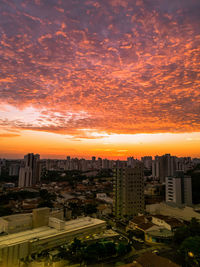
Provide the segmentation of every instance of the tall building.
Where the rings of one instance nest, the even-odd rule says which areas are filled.
[[[175,174],[176,168],[176,157],[169,154],[166,154],[162,156],[155,156],[155,160],[152,163],[152,175],[155,179],[159,179],[161,183],[164,183],[167,176],[172,176]]]
[[[145,168],[149,170],[152,168],[152,156],[145,156],[141,158],[141,160],[143,163]]]
[[[109,162],[111,162],[107,159],[103,159],[102,162],[102,168],[105,169],[109,169]]]
[[[134,157],[128,157],[127,160],[127,166],[130,167],[134,167],[135,161]]]
[[[114,168],[114,192],[113,207],[113,211],[114,215],[118,218],[122,218],[126,216],[131,217],[140,213],[144,213],[144,181],[143,164],[139,162],[134,168],[126,167],[128,168]]]
[[[11,164],[9,167],[9,176],[18,176],[19,174],[20,164]]]
[[[99,157],[98,160],[98,164],[97,162],[98,169],[101,169],[102,167],[102,158]]]
[[[183,172],[180,171],[176,173],[177,174],[173,177],[166,177],[166,202],[170,202],[179,205],[186,204],[184,205],[191,206],[192,204],[192,188],[191,177],[189,176],[185,176]]]
[[[20,167],[19,175],[19,179],[18,186],[21,187],[30,187],[34,185],[38,182],[39,182],[40,178],[41,169],[40,168],[40,155],[38,154],[28,153],[30,154],[25,155],[24,158],[23,166]]]

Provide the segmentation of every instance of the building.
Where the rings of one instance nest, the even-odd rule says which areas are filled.
[[[183,226],[183,224],[181,221],[174,218],[168,216],[158,215],[151,216],[147,216],[141,215],[143,216],[135,216],[131,221],[130,219],[129,224],[127,227],[127,231],[130,230],[139,230],[143,232],[145,241],[149,243],[169,243],[172,239],[174,233],[173,233],[176,228]]]
[[[122,267],[147,267],[152,266],[156,267],[157,266],[162,267],[160,266],[167,267],[181,267],[181,266],[173,262],[167,258],[162,257],[155,254],[156,253],[149,252],[145,252],[145,253],[141,255],[132,263],[121,266]]]
[[[136,166],[133,168],[115,168],[114,171],[114,192],[113,207],[113,211],[114,215],[118,218],[122,218],[127,216],[130,217],[144,212],[144,179],[143,166],[142,164],[138,162]]]
[[[161,183],[164,183],[167,176],[173,176],[176,170],[176,157],[169,154],[166,154],[162,156],[155,156],[155,158],[152,162],[152,174],[153,178],[160,180]]]
[[[169,216],[159,215],[153,215],[152,218],[152,223],[156,225],[161,226],[168,230],[173,232],[178,228],[184,225],[183,222],[175,218]]]
[[[141,158],[141,160],[143,163],[145,168],[149,170],[153,169],[152,168],[152,156],[145,156]]]
[[[19,175],[20,165],[21,164],[11,164],[9,167],[9,176],[18,176]]]
[[[31,222],[30,217],[26,216],[26,218],[20,217],[22,218],[14,218],[22,224],[27,224],[28,229],[24,230],[21,227],[18,232],[1,236],[0,241],[0,267],[19,267],[22,260],[25,260],[44,251],[53,249],[70,242],[74,240],[75,237],[80,238],[86,238],[91,235],[98,234],[104,232],[106,228],[106,222],[101,220],[88,217],[85,217],[74,220],[68,221],[64,221],[58,217],[54,217],[54,215],[46,208],[43,209],[39,209],[35,211],[35,218],[32,218],[37,224],[35,228],[31,228]],[[12,218],[13,224],[16,223]]]
[[[127,166],[130,167],[134,167],[136,160],[135,161],[134,157],[128,157],[127,160]]]
[[[97,199],[109,204],[113,204],[113,200],[110,196],[109,198],[106,193],[97,193],[96,196]]]
[[[174,177],[166,177],[166,202],[172,202],[176,204],[176,205],[180,205],[184,204],[188,206],[191,206],[192,204],[192,190],[191,177],[187,176],[184,175],[184,173],[179,171]]]
[[[44,226],[48,224],[49,217],[54,217],[59,219],[63,219],[63,211],[61,210],[56,210],[50,211],[50,209],[45,207],[43,208],[33,209],[33,213],[17,214],[0,217],[0,233],[3,234],[11,234],[16,233],[38,227]]]
[[[28,153],[30,154],[25,155],[24,158],[23,166],[20,167],[19,175],[19,179],[18,186],[21,187],[30,187],[36,184],[40,179],[41,168],[40,167],[40,155],[38,154]]]
[[[195,211],[192,207],[185,206],[181,207],[176,206],[171,203],[167,203],[169,204],[163,202],[163,203],[152,204],[150,205],[146,205],[146,212],[152,214],[156,215],[157,214],[173,217],[179,219],[179,220],[190,221],[193,217],[200,221],[200,213]]]

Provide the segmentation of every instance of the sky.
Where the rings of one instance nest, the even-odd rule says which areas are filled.
[[[0,0],[0,157],[19,158],[29,152],[40,153],[42,158],[63,158],[68,155],[87,158],[93,156],[122,159],[131,156],[158,155],[169,153],[179,156],[200,157],[200,0],[48,0]]]

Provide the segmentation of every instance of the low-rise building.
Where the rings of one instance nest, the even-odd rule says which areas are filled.
[[[173,235],[173,231],[174,229],[183,225],[183,223],[178,220],[171,218],[167,216],[152,216],[154,217],[148,216],[135,216],[130,222],[129,220],[129,224],[126,230],[139,230],[143,232],[144,234],[145,241],[151,243],[167,243],[172,239]]]
[[[0,243],[0,267],[19,267],[22,260],[25,260],[32,255],[38,254],[45,250],[47,250],[55,248],[72,241],[75,237],[78,238],[83,238],[95,233],[100,233],[106,229],[106,222],[101,220],[88,217],[80,218],[75,220],[67,221],[68,222],[55,218],[49,217],[48,221],[48,225],[39,227],[32,229],[12,234],[1,236]]]
[[[179,227],[183,226],[185,224],[179,220],[178,219],[167,216],[161,215],[155,215],[153,216],[152,217],[152,223],[159,226],[162,226],[170,231],[173,231]]]
[[[132,263],[125,265],[121,266],[124,267],[147,267],[152,266],[175,267],[179,267],[181,266],[177,264],[168,259],[157,255],[151,252],[146,252],[139,257]]]
[[[200,220],[200,213],[196,212],[192,207],[184,206],[184,204],[181,208],[176,206],[171,205],[164,203],[160,203],[158,204],[146,205],[146,212],[147,212],[154,215],[158,214],[168,216],[179,219],[179,220],[190,221],[193,217],[197,219],[198,220]]]

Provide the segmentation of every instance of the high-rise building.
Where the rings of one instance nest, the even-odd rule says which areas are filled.
[[[109,169],[109,160],[107,159],[103,159],[102,162],[102,168],[105,169]]]
[[[20,164],[11,164],[9,167],[9,176],[18,176],[19,174]]]
[[[127,166],[130,167],[134,167],[135,160],[134,157],[128,157],[127,160]]]
[[[145,156],[141,158],[141,160],[143,163],[145,168],[149,170],[152,168],[152,156]]]
[[[153,178],[158,179],[159,179],[161,183],[164,183],[167,176],[173,176],[176,170],[176,157],[169,154],[166,154],[162,156],[155,156],[155,160],[152,163],[152,174]]]
[[[28,153],[30,154],[25,155],[24,158],[23,166],[20,167],[19,175],[19,179],[18,186],[21,187],[29,187],[35,185],[38,181],[39,183],[41,170],[40,167],[40,155],[38,154]]]
[[[97,162],[98,169],[101,169],[102,167],[102,158],[99,157],[98,160],[98,164]]]
[[[114,168],[114,188],[113,211],[114,215],[118,218],[122,218],[127,216],[130,217],[144,212],[144,181],[143,164],[139,161],[136,166],[133,168],[128,167],[124,168]]]
[[[179,205],[186,204],[184,205],[191,206],[192,204],[192,188],[191,177],[189,176],[185,176],[183,172],[181,171],[175,173],[177,174],[173,177],[166,177],[166,202],[171,202],[176,204]]]

